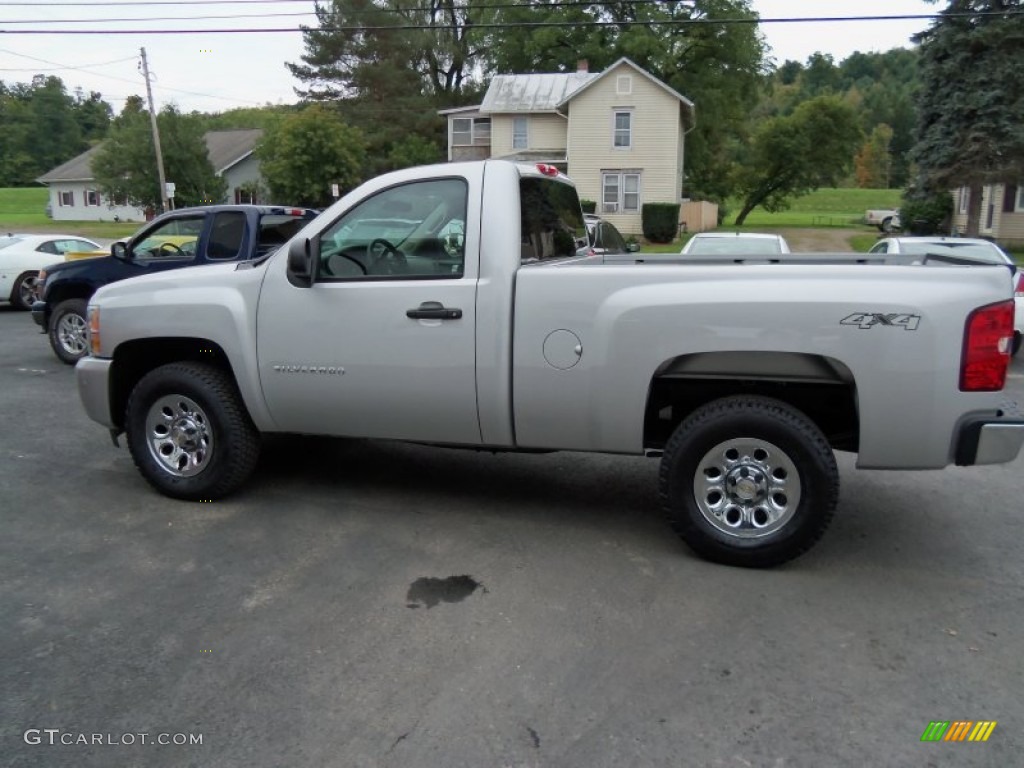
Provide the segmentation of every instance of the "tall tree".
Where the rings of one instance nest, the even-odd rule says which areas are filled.
[[[1021,0],[952,0],[929,29],[919,34],[921,87],[918,93],[919,123],[913,157],[921,173],[915,189],[907,194],[932,194],[960,187],[970,188],[967,234],[977,236],[980,227],[982,190],[985,183],[1015,183],[1024,176],[1024,98],[1024,18]]]
[[[114,120],[108,137],[92,159],[92,169],[101,191],[110,198],[127,200],[132,205],[157,210],[161,204],[161,200],[154,147],[149,119],[140,97],[128,98],[122,113]],[[167,180],[176,184],[175,203],[177,207],[207,204],[221,201],[227,193],[227,183],[217,175],[210,161],[201,123],[193,116],[183,115],[173,106],[168,106],[157,116]]]
[[[321,207],[331,202],[331,184],[338,184],[342,195],[362,181],[366,158],[366,142],[361,131],[346,124],[326,106],[313,105],[267,129],[256,151],[261,163],[261,169],[273,196],[281,202],[311,207]]]
[[[754,135],[748,155],[737,173],[737,192],[743,199],[742,208],[736,220],[736,225],[742,225],[749,213],[759,206],[773,212],[787,208],[792,197],[806,194],[821,186],[832,186],[849,171],[853,156],[861,138],[854,110],[837,96],[821,96],[799,106],[792,115],[773,118],[763,123]]]
[[[855,174],[858,187],[871,189],[888,188],[892,164],[890,156],[890,148],[893,135],[892,128],[886,124],[882,123],[875,127],[868,139],[862,146],[855,159]]]

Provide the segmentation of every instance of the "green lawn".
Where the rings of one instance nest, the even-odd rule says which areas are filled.
[[[50,223],[50,219],[46,216],[45,207],[48,200],[48,190],[44,188],[0,188],[0,229],[8,230],[28,226],[44,226]]]
[[[770,213],[759,208],[754,210],[746,219],[743,228],[774,227],[847,227],[861,223],[866,209],[899,208],[903,190],[893,189],[824,188],[805,196],[793,199],[791,207],[778,213]],[[726,223],[733,224],[741,206],[739,200],[730,200],[727,205],[728,211]]]
[[[46,215],[45,208],[48,201],[48,190],[44,188],[0,188],[0,231],[6,232],[24,229],[40,231],[58,231],[88,237],[110,239],[116,239],[132,235],[139,227],[140,223],[81,221],[71,221],[55,222]]]

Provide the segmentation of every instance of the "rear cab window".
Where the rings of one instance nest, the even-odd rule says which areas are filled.
[[[576,189],[572,185],[551,177],[521,176],[520,181],[521,242],[521,263],[527,264],[556,259],[575,257],[578,249],[589,245],[589,239]]]

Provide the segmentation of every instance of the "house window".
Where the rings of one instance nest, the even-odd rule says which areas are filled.
[[[640,211],[640,176],[639,172],[607,171],[602,173],[602,209],[604,213],[634,213]]]
[[[100,206],[100,196],[98,191],[89,189],[85,191],[85,206],[93,206],[97,207]]]
[[[490,118],[452,118],[452,146],[486,145],[490,143]]]
[[[61,207],[68,206],[74,206],[74,198],[73,191],[59,191],[59,204]]]
[[[632,112],[628,111],[614,111],[613,139],[613,147],[617,149],[630,149],[632,145]]]
[[[114,193],[108,199],[108,205],[112,207],[115,206],[128,206],[128,201],[126,193]]]
[[[1022,182],[1017,185],[1016,192],[1016,212],[1024,212],[1024,182]]]
[[[513,149],[526,149],[528,146],[528,117],[515,117],[513,124]]]
[[[618,76],[616,80],[616,93],[619,95],[630,95],[632,92],[632,77],[628,75],[623,76]]]
[[[959,214],[968,214],[969,198],[969,187],[961,187],[959,190],[959,195],[958,210]]]

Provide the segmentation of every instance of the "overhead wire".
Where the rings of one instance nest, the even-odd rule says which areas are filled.
[[[760,18],[713,18],[583,21],[558,21],[486,23],[473,24],[472,29],[612,27],[659,26],[752,25],[794,23],[831,23],[930,20],[943,18],[1014,17],[1024,15],[1024,9],[990,12],[880,15],[866,16]],[[97,35],[149,34],[156,35],[181,34],[265,34],[307,32],[361,32],[408,31],[435,31],[446,26],[418,24],[370,25],[324,25],[314,28],[309,27],[166,29],[52,29],[12,30],[0,29],[0,35],[37,34],[80,35]]]

